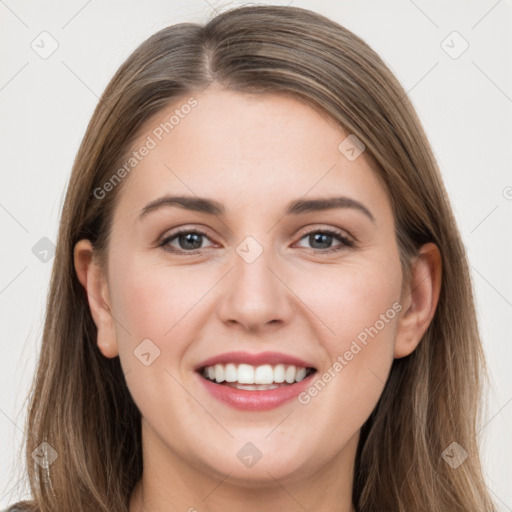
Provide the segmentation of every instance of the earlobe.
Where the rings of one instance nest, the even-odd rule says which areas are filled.
[[[433,318],[438,304],[441,287],[442,263],[440,252],[437,246],[432,243],[427,243],[421,247],[415,260],[412,264],[412,270],[410,283],[404,299],[404,307],[398,323],[395,344],[394,358],[405,357],[415,350]]]
[[[98,346],[105,357],[112,358],[118,356],[118,349],[115,326],[115,323],[111,313],[111,306],[107,281],[103,270],[94,257],[94,248],[89,240],[83,239],[76,244],[74,250],[74,263],[76,272],[79,280],[86,292],[92,317],[97,328],[97,340]]]

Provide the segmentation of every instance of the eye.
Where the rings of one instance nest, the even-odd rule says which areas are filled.
[[[204,249],[203,244],[204,238],[209,239],[206,233],[198,229],[182,229],[167,236],[157,245],[171,252],[182,254],[195,254],[202,249]],[[312,245],[312,249],[319,249],[314,252],[334,252],[342,250],[345,248],[351,248],[355,247],[355,243],[340,231],[328,228],[318,230],[312,230],[302,236],[300,240],[306,239]],[[340,243],[338,245],[332,246],[333,239],[337,239]],[[173,243],[179,245],[177,247]]]
[[[176,253],[188,253],[193,254],[195,250],[202,249],[203,237],[208,238],[206,234],[200,230],[183,229],[170,235],[163,239],[159,246]],[[170,244],[174,241],[178,244],[178,248]]]
[[[334,252],[342,250],[347,247],[351,248],[355,247],[355,243],[340,231],[328,228],[324,229],[310,231],[303,236],[302,236],[300,240],[306,239],[311,244],[313,249],[318,249],[322,252]],[[333,247],[332,245],[333,239],[336,239],[341,243]]]

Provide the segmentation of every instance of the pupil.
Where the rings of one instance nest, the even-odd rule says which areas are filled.
[[[316,242],[323,244],[321,243],[326,244],[328,245],[325,247],[320,247],[323,248],[327,248],[330,246],[329,242],[331,241],[332,235],[327,234],[323,233],[316,233],[311,235],[310,236],[310,244],[311,242],[313,247]],[[327,242],[326,240],[327,237]]]
[[[201,238],[199,238],[203,235],[196,233],[187,233],[189,234],[182,235],[179,237],[180,245],[185,249],[196,249],[201,247]],[[189,244],[189,243],[193,245],[192,246],[188,246],[185,244]],[[184,244],[181,243],[184,242]],[[182,246],[185,245],[185,247]],[[195,241],[194,239],[195,236]]]

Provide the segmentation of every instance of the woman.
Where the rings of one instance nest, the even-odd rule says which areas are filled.
[[[165,28],[140,45],[116,73],[100,100],[76,158],[62,214],[41,353],[28,420],[27,465],[33,500],[15,505],[22,510],[53,511],[280,510],[401,511],[496,511],[483,481],[475,436],[483,360],[466,257],[440,174],[422,127],[403,89],[379,57],[359,37],[322,16],[296,7],[242,7],[218,15],[204,26],[183,24]]]

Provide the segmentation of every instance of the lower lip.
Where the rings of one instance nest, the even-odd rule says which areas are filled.
[[[252,391],[239,389],[224,385],[214,383],[205,378],[199,373],[196,373],[202,383],[212,396],[224,403],[236,409],[244,411],[260,411],[273,409],[296,397],[307,388],[316,372],[313,372],[300,382],[267,390],[258,390]]]

